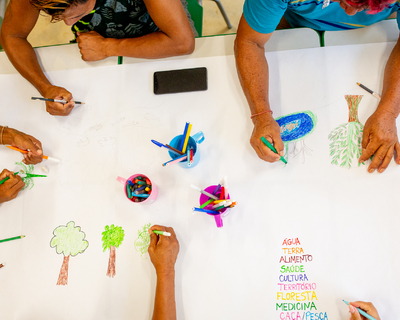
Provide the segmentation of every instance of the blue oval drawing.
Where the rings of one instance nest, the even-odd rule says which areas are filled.
[[[317,117],[310,111],[306,111],[302,112],[294,113],[284,116],[275,119],[279,125],[281,129],[281,137],[284,142],[292,142],[301,139],[305,137],[313,131],[317,122]]]

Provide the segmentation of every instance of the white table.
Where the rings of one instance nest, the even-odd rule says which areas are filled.
[[[283,242],[285,238],[298,238],[306,254],[311,254],[314,260],[303,264],[309,283],[315,283],[318,300],[314,300],[318,312],[326,312],[330,320],[348,318],[347,308],[341,299],[374,301],[383,320],[396,313],[400,280],[398,269],[400,259],[395,250],[400,222],[397,205],[400,168],[392,163],[384,174],[368,174],[364,166],[345,169],[330,164],[328,134],[336,126],[347,121],[348,115],[344,94],[364,94],[358,114],[363,124],[376,107],[377,101],[355,85],[356,81],[367,83],[379,92],[386,60],[394,44],[383,43],[296,50],[267,53],[270,69],[270,100],[276,116],[309,109],[319,117],[316,129],[305,141],[312,154],[289,159],[286,168],[281,163],[267,164],[258,159],[248,142],[252,129],[248,108],[237,78],[233,56],[187,57],[129,64],[47,72],[52,81],[71,90],[75,98],[87,102],[64,119],[47,115],[41,102],[31,102],[30,97],[36,94],[35,89],[17,74],[0,75],[0,102],[3,123],[33,135],[42,141],[45,154],[62,159],[61,165],[47,164],[50,170],[49,178],[35,179],[34,189],[22,191],[16,200],[0,206],[0,239],[23,234],[26,239],[0,244],[0,260],[8,264],[0,272],[0,319],[150,319],[152,311],[156,278],[149,259],[143,259],[133,246],[138,230],[148,222],[173,226],[177,232],[181,248],[177,263],[176,290],[178,319],[280,319],[280,311],[276,311],[279,287]],[[206,139],[200,147],[202,159],[196,168],[185,170],[177,166],[162,167],[161,163],[168,160],[167,153],[149,141],[155,139],[165,143],[181,132],[186,121],[193,122],[193,133],[202,130]],[[152,94],[153,71],[197,67],[208,67],[209,89],[203,92],[158,96]],[[188,186],[192,183],[203,188],[219,182],[226,174],[229,179],[229,193],[239,203],[224,220],[224,228],[217,229],[212,218],[202,214],[192,215],[191,208],[197,205],[199,194]],[[85,252],[70,259],[68,286],[55,286],[63,258],[49,245],[53,230],[73,220],[86,234],[89,246]],[[145,173],[159,186],[159,197],[149,206],[132,204],[124,196],[122,186],[115,180],[117,176],[127,177],[135,173]],[[116,278],[105,277],[109,253],[102,251],[101,233],[108,224],[122,226],[127,236],[117,251]],[[21,159],[19,154],[1,147],[0,154],[4,168],[16,169],[14,162]],[[40,165],[34,171],[40,174]]]

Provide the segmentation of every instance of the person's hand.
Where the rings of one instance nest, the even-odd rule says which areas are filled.
[[[375,155],[367,171],[371,173],[378,169],[378,173],[382,173],[387,168],[396,151],[395,162],[400,165],[400,147],[397,134],[396,121],[396,117],[389,113],[376,110],[366,122],[363,133],[362,146],[362,154],[359,159],[361,163],[369,159],[373,155]]]
[[[16,175],[14,177],[14,173],[6,169],[5,169],[1,172],[0,177],[0,181],[6,178],[6,176],[10,178],[2,184],[0,186],[0,203],[2,203],[14,199],[25,185],[20,176]]]
[[[280,133],[280,128],[277,122],[275,121],[270,113],[259,115],[253,118],[254,127],[250,141],[251,145],[256,152],[259,158],[265,161],[270,162],[275,162],[280,160],[280,156],[284,156],[284,145]],[[275,153],[266,146],[261,140],[262,136],[266,138],[275,148],[278,151],[279,155]]]
[[[151,261],[155,268],[158,275],[162,274],[166,274],[173,273],[175,264],[179,250],[179,243],[177,239],[173,228],[155,225],[149,229],[150,239],[151,237],[150,244],[148,250],[150,257]],[[170,236],[157,235],[152,230],[166,231],[172,234]]]
[[[46,101],[46,109],[51,115],[58,116],[68,116],[74,107],[75,103],[73,101],[73,97],[71,93],[64,88],[56,86],[50,86],[44,91],[43,96],[46,98],[51,99],[64,100],[68,102],[64,104],[57,102],[52,102]]]
[[[105,59],[107,56],[105,51],[106,47],[106,39],[98,33],[94,31],[82,33],[77,32],[77,41],[83,61],[96,61]]]
[[[10,128],[4,128],[4,134],[3,141],[5,144],[9,144],[20,149],[24,150],[28,150],[28,153],[22,153],[24,158],[23,162],[26,164],[35,164],[39,163],[43,160],[42,156],[43,156],[42,146],[41,142],[32,136],[26,134],[17,130]]]
[[[360,314],[356,308],[355,307],[359,308],[376,319],[376,320],[380,320],[380,318],[378,312],[374,306],[371,302],[367,302],[358,301],[354,302],[350,302],[349,309],[349,311],[351,314],[350,320],[367,320],[367,318]]]

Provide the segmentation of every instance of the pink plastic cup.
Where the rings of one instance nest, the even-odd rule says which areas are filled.
[[[215,214],[207,213],[209,215],[214,217],[216,224],[218,228],[223,227],[223,223],[222,218],[228,214],[230,208],[225,208],[221,210],[219,214]],[[209,197],[203,194],[201,194],[199,200],[200,205],[201,205],[209,200]],[[217,186],[218,185],[212,185],[203,190],[207,192],[212,194]],[[219,198],[221,193],[222,188],[221,186],[217,192],[216,192],[215,196]],[[211,205],[210,204],[203,208],[209,210],[213,210]],[[230,199],[229,192],[227,198]]]
[[[156,199],[158,195],[158,189],[156,185],[154,184],[152,180],[145,175],[141,174],[135,174],[133,175],[127,179],[124,178],[119,176],[115,179],[119,182],[124,185],[124,191],[127,199],[132,202],[136,204],[143,204],[145,203],[149,204],[153,203]],[[136,177],[140,176],[149,179],[151,183],[152,189],[148,198],[147,197],[144,201],[138,202],[136,202],[128,197],[127,187],[129,179],[133,183]]]

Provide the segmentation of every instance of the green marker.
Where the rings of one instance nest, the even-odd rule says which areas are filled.
[[[262,142],[270,149],[275,153],[278,154],[277,150],[274,147],[268,140],[263,137],[261,137]],[[286,164],[287,164],[287,162],[282,155],[280,158],[280,160]]]
[[[8,176],[7,177],[0,181],[0,185],[1,185],[5,182],[10,179]],[[13,174],[14,176],[18,174],[18,172],[16,172]]]
[[[171,233],[163,231],[153,230],[154,233],[159,235],[170,236],[171,236]]]

